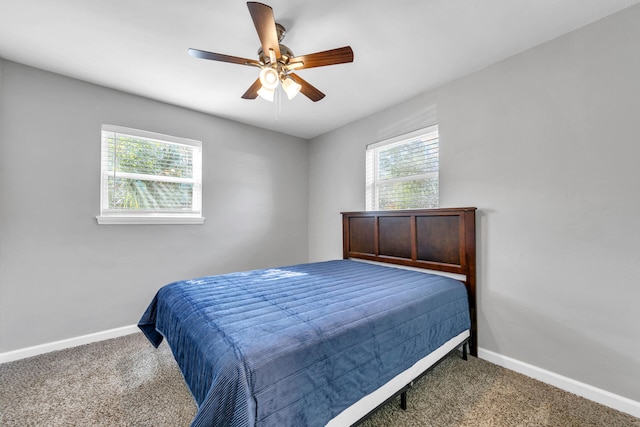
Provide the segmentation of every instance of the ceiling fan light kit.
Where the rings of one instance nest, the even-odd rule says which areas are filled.
[[[189,49],[189,55],[198,58],[257,67],[261,69],[258,78],[242,96],[243,99],[256,99],[258,96],[273,103],[275,92],[280,84],[290,101],[300,92],[315,102],[321,100],[325,95],[292,71],[296,70],[353,62],[353,51],[349,46],[296,57],[290,49],[280,43],[283,39],[286,31],[283,26],[275,22],[272,7],[256,2],[248,2],[247,4],[261,43],[261,47],[258,51],[258,60],[249,59],[204,51],[196,49]]]

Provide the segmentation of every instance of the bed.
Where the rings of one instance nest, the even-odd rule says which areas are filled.
[[[343,259],[204,277],[172,283],[161,288],[153,299],[139,322],[139,327],[155,347],[166,339],[199,408],[191,426],[340,426],[356,424],[391,397],[404,393],[411,383],[452,351],[469,346],[472,355],[477,353],[475,318],[475,208],[442,209],[343,213]],[[425,273],[424,269],[434,270],[457,278]]]

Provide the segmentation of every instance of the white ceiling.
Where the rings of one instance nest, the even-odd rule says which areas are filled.
[[[236,0],[0,0],[0,57],[64,75],[245,123],[305,138],[310,138],[407,99],[597,20],[640,1],[639,0],[265,0],[273,9],[276,20],[288,28],[284,42],[297,56],[349,45],[354,49],[354,63],[298,71],[299,75],[325,93],[325,98],[315,104],[301,95],[290,101],[285,98],[278,104],[239,98],[258,76],[258,68],[191,58],[187,53],[189,47],[253,59],[260,44],[245,2]]]

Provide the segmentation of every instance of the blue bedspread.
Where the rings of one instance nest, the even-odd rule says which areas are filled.
[[[466,288],[458,281],[440,276],[347,260],[332,261],[206,277],[173,283],[160,288],[138,325],[156,347],[165,336],[199,407],[191,426],[321,426],[363,396],[370,393],[447,341],[470,327]]]

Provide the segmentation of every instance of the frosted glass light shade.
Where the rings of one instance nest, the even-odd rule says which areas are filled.
[[[267,101],[272,102],[274,102],[274,96],[275,90],[266,88],[264,86],[257,91],[257,92],[259,96]]]
[[[291,100],[299,93],[301,89],[301,85],[299,84],[289,77],[288,77],[283,80],[282,85],[283,88],[289,100]]]
[[[279,79],[278,72],[272,68],[264,67],[261,71],[259,77],[261,83],[263,88],[273,90],[278,86]]]

